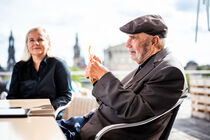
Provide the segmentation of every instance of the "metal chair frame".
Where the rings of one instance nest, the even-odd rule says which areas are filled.
[[[176,104],[168,110],[161,114],[157,116],[152,117],[142,121],[133,123],[122,123],[110,125],[105,127],[99,131],[96,135],[95,140],[100,140],[101,137],[105,134],[112,130],[124,128],[134,127],[143,125],[153,121],[170,112],[177,108],[179,108],[179,107],[183,101],[186,97],[182,97],[184,98],[180,98]],[[172,123],[171,126],[173,123],[172,121]]]

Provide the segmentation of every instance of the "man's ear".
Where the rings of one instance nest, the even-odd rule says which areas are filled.
[[[152,45],[156,44],[155,43],[155,38],[153,38],[152,41]]]
[[[159,37],[157,35],[153,37],[152,41],[152,45],[157,45],[159,42]]]

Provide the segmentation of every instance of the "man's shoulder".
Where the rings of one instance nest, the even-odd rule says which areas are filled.
[[[164,63],[165,61],[166,65],[179,68],[179,69],[183,69],[183,67],[181,63],[176,57],[171,54],[170,54],[166,56],[163,61]]]
[[[154,61],[159,61],[160,63],[160,64],[169,66],[173,66],[177,67],[176,66],[180,67],[181,66],[182,68],[181,63],[172,53],[168,48],[163,49],[159,54],[158,53],[156,58],[155,58],[156,60]]]

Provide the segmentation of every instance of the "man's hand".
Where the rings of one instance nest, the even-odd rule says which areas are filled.
[[[102,76],[108,72],[108,71],[101,63],[101,61],[98,57],[94,56],[93,57],[88,64],[88,65],[85,71],[85,77],[96,80],[99,80]]]

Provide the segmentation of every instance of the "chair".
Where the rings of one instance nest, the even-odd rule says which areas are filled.
[[[7,93],[8,89],[7,91],[7,86],[8,82],[1,79],[1,76],[0,79],[0,99],[2,100],[6,99]]]
[[[174,122],[180,106],[183,101],[187,96],[184,97],[179,99],[177,103],[171,108],[165,112],[157,116],[152,117],[142,121],[133,123],[122,123],[110,125],[105,127],[96,134],[95,140],[100,140],[101,137],[106,133],[112,130],[124,128],[134,127],[136,126],[140,126],[148,123],[153,121],[170,112],[172,112],[172,115],[167,126],[164,130],[159,139],[160,140],[167,140],[171,130],[172,126]]]
[[[58,114],[61,113],[63,111],[70,105],[71,101],[67,103],[66,105],[58,107],[54,113],[54,115],[56,119],[57,120],[63,119],[60,117],[63,117]],[[64,113],[65,113],[65,112],[64,111]]]
[[[65,120],[71,118],[73,116],[82,116],[97,108],[99,106],[95,98],[96,97],[90,96],[86,96],[74,95],[72,99],[69,106],[66,109],[66,113],[64,117]]]
[[[6,98],[8,94],[6,91],[4,91],[0,93],[0,100],[6,100]]]

